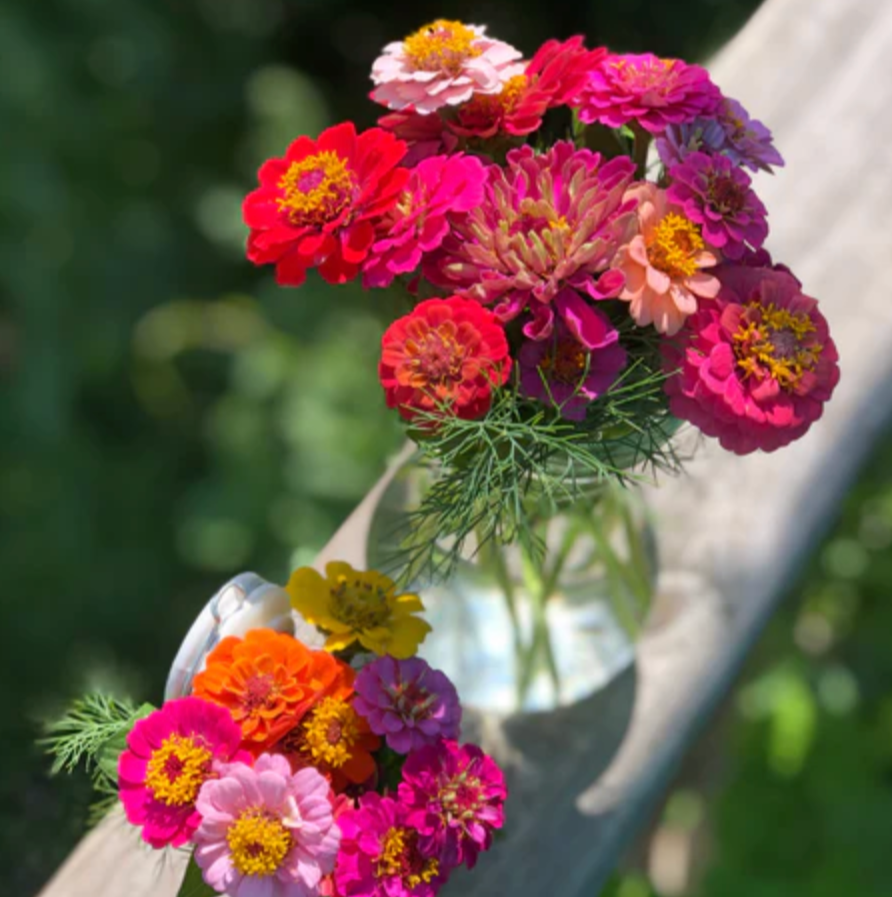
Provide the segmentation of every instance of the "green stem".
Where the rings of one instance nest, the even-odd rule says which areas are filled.
[[[633,159],[637,168],[637,179],[643,179],[646,177],[647,165],[647,156],[651,138],[650,134],[636,123],[631,126],[634,133]]]

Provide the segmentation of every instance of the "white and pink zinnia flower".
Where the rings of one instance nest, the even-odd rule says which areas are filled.
[[[331,791],[328,781],[315,769],[308,767],[293,773],[288,761],[284,756],[264,754],[258,758],[253,768],[239,762],[219,767],[220,778],[204,782],[196,804],[203,821],[195,834],[195,857],[207,884],[218,892],[239,897],[310,897],[319,893],[322,878],[333,871],[340,843],[340,830],[334,821]]]
[[[473,95],[498,93],[518,67],[510,65],[520,59],[521,53],[509,44],[485,36],[485,27],[464,24],[460,22],[441,19],[423,27],[403,40],[388,44],[372,68],[372,79],[376,86],[371,95],[373,100],[397,111],[411,107],[418,113],[428,114],[446,106],[456,106],[470,99]]]

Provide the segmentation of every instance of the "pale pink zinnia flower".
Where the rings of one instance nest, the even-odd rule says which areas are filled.
[[[195,835],[195,858],[208,885],[219,892],[240,897],[311,897],[320,893],[323,877],[333,871],[340,843],[340,830],[334,821],[329,782],[315,769],[307,767],[294,774],[285,756],[264,754],[258,758],[253,768],[241,763],[228,764],[219,768],[220,778],[206,781],[196,803],[203,820]]]
[[[521,58],[521,53],[506,43],[485,36],[485,27],[464,24],[457,21],[439,19],[408,36],[405,40],[388,44],[383,53],[373,64],[372,79],[376,86],[371,95],[372,99],[392,109],[400,110],[409,107],[422,114],[428,114],[445,106],[455,106],[468,100],[476,93],[497,93],[514,71],[510,64]]]
[[[668,203],[665,191],[645,181],[630,188],[625,197],[637,199],[639,232],[629,243],[620,248],[612,264],[625,274],[626,284],[618,298],[630,302],[630,314],[640,327],[652,323],[659,332],[669,335],[677,333],[688,316],[698,309],[698,299],[714,299],[721,286],[714,275],[703,270],[717,265],[717,257],[706,249],[699,225],[684,215],[681,209]]]

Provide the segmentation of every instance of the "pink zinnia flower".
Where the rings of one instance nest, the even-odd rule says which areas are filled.
[[[706,250],[699,225],[683,215],[681,208],[670,206],[664,191],[649,182],[637,183],[626,195],[638,201],[639,233],[620,249],[613,263],[625,276],[625,286],[619,298],[629,302],[631,316],[640,327],[652,323],[659,332],[672,335],[680,329],[686,317],[698,309],[698,298],[713,299],[721,287],[715,276],[702,270],[715,266],[717,257]]]
[[[609,55],[590,75],[574,104],[579,106],[579,118],[586,123],[599,122],[616,129],[628,123],[636,123],[651,134],[659,134],[669,126],[692,121],[697,118],[711,116],[718,110],[722,97],[720,91],[711,81],[705,69],[676,59],[662,59],[651,54]]]
[[[343,836],[335,874],[335,886],[341,897],[434,897],[452,869],[443,864],[438,855],[425,849],[418,832],[408,821],[406,807],[389,797],[382,797],[375,793],[367,793],[360,798],[358,807],[338,818]]]
[[[284,756],[263,754],[252,768],[242,763],[229,764],[221,769],[221,778],[205,782],[197,799],[202,822],[195,835],[195,858],[208,885],[219,892],[240,897],[311,897],[318,894],[324,876],[333,871],[340,841],[340,830],[334,822],[329,783],[316,769],[305,768],[294,773]]]
[[[384,656],[364,666],[358,674],[355,683],[356,695],[353,702],[355,709],[367,720],[372,731],[386,738],[387,745],[397,753],[406,754],[427,744],[434,744],[440,737],[454,739],[460,735],[461,708],[455,687],[445,674],[431,668],[427,662],[418,657],[400,660]]]
[[[366,287],[385,287],[390,285],[397,275],[411,273],[420,265],[423,253],[431,252],[440,246],[450,229],[449,215],[468,212],[481,202],[486,175],[484,165],[475,157],[459,154],[452,156],[437,156],[423,160],[412,171],[408,182],[396,205],[388,214],[382,224],[383,237],[373,245],[363,268],[363,282]]]
[[[669,172],[671,183],[667,191],[667,199],[681,207],[688,219],[700,224],[703,238],[711,246],[719,249],[724,257],[735,260],[742,257],[747,246],[758,250],[768,235],[767,211],[751,187],[751,178],[727,157],[694,152],[688,155],[684,161],[673,166]]]
[[[408,178],[408,170],[398,167],[408,148],[391,133],[374,127],[357,135],[354,124],[347,122],[325,130],[316,141],[303,135],[291,144],[284,157],[267,160],[258,172],[260,186],[244,199],[243,218],[250,230],[247,250],[248,258],[257,265],[274,264],[279,285],[300,286],[305,280],[307,270],[315,266],[325,280],[336,285],[354,279],[376,238],[382,217],[394,206]]]
[[[628,360],[626,352],[619,344],[619,333],[607,317],[599,309],[592,309],[602,324],[602,336],[597,346],[588,349],[576,340],[563,322],[559,322],[551,336],[544,340],[527,340],[521,347],[518,358],[521,370],[521,389],[526,396],[557,407],[564,419],[580,421],[585,419],[587,406],[611,387]]]
[[[583,345],[590,345],[589,326],[598,334],[601,328],[577,290],[596,300],[617,296],[623,285],[623,275],[609,267],[617,249],[635,233],[634,199],[622,199],[634,175],[635,165],[625,156],[603,162],[599,154],[577,149],[570,141],[560,141],[540,155],[529,145],[508,152],[506,168],[490,165],[483,201],[455,225],[439,251],[425,259],[424,272],[429,281],[492,307],[498,319],[507,322],[529,311],[523,332],[532,339],[544,339],[551,335],[556,311]]]
[[[475,745],[459,746],[456,742],[444,740],[410,754],[403,767],[403,779],[398,788],[399,798],[408,808],[407,821],[423,835],[422,848],[437,856],[450,868],[465,863],[470,869],[474,866],[480,852],[490,849],[493,831],[502,827],[504,820],[504,803],[507,793],[504,775],[494,760]]]
[[[470,99],[474,93],[497,93],[507,78],[506,67],[521,57],[520,52],[506,43],[487,37],[483,27],[441,19],[423,27],[402,41],[388,44],[383,53],[373,64],[372,79],[376,86],[371,95],[372,99],[392,109],[400,110],[412,107],[421,114],[427,114],[445,106],[455,106]]]
[[[717,437],[724,448],[741,455],[757,450],[772,451],[800,438],[821,415],[825,401],[829,400],[839,378],[838,354],[815,300],[803,294],[797,279],[781,271],[735,265],[718,268],[722,290],[715,301],[705,305],[687,320],[677,339],[664,343],[664,366],[667,372],[680,371],[665,382],[672,414],[695,424],[708,436]]]
[[[118,759],[119,793],[128,821],[142,829],[142,838],[156,849],[169,845],[177,847],[189,841],[201,821],[201,813],[195,808],[200,788],[214,773],[215,763],[237,759],[251,762],[250,754],[239,750],[242,732],[226,709],[195,697],[187,697],[166,702],[163,707],[136,723],[127,736],[127,747]]]

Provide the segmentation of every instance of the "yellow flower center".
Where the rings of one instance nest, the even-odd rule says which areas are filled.
[[[472,126],[484,127],[493,124],[503,115],[507,115],[514,111],[521,96],[528,84],[528,79],[526,75],[520,74],[512,77],[507,80],[498,94],[485,94],[475,93],[470,100],[459,109],[459,122]]]
[[[390,827],[385,837],[382,852],[377,861],[377,878],[399,877],[410,890],[423,882],[428,883],[439,875],[439,862],[435,859],[426,859],[420,856],[417,847],[417,832],[403,827]]]
[[[440,72],[455,75],[461,71],[464,62],[468,59],[481,55],[482,50],[473,44],[478,38],[473,30],[457,21],[439,19],[434,22],[424,26],[404,40],[404,51],[415,70]]]
[[[153,751],[148,763],[145,782],[154,799],[167,806],[184,806],[195,802],[200,788],[211,771],[212,751],[194,738],[173,734],[162,742],[161,747]]]
[[[757,320],[749,321],[744,317],[738,330],[732,336],[738,365],[747,377],[753,376],[762,379],[766,374],[776,380],[781,387],[789,391],[795,390],[805,373],[814,370],[823,350],[823,345],[809,338],[817,331],[808,314],[791,312],[783,308],[777,308],[773,303],[765,307],[755,300],[747,305],[747,309],[755,313]]]
[[[336,620],[348,626],[355,631],[372,629],[386,624],[392,615],[391,598],[392,585],[367,578],[358,575],[352,579],[340,574],[335,584],[330,590],[329,610]]]
[[[408,385],[420,389],[431,386],[446,389],[451,385],[462,381],[465,358],[467,348],[457,340],[457,329],[453,321],[446,321],[435,328],[430,328],[421,321],[416,324],[410,338],[406,341],[405,352],[408,359],[406,369]]]
[[[676,76],[673,71],[678,60],[666,58],[643,59],[632,63],[625,59],[621,58],[611,63],[624,85],[638,92],[643,92],[650,89],[661,88],[673,82]]]
[[[227,831],[227,841],[230,851],[232,863],[236,870],[244,875],[267,877],[276,873],[281,866],[294,843],[293,835],[278,818],[271,816],[259,809],[248,809],[243,811]]]
[[[284,194],[277,199],[279,211],[287,214],[292,223],[300,225],[322,225],[336,218],[351,201],[356,185],[356,175],[348,166],[348,161],[333,151],[326,150],[292,163],[277,184]]]
[[[648,259],[651,265],[674,279],[682,279],[692,276],[698,269],[697,255],[705,248],[699,226],[682,215],[672,212],[663,217],[653,230],[647,241]]]
[[[303,731],[302,750],[312,756],[313,760],[332,769],[341,768],[351,757],[351,749],[359,738],[356,712],[348,702],[334,698],[323,698],[301,723]]]

